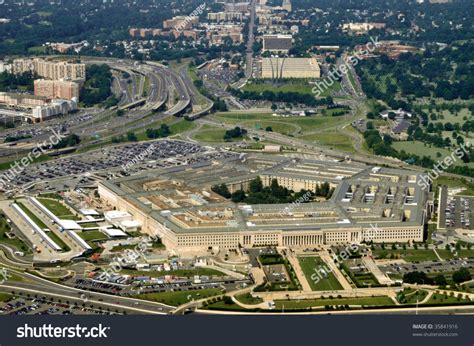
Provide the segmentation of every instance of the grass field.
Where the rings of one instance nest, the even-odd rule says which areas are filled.
[[[350,137],[340,132],[330,131],[331,132],[326,132],[307,135],[301,137],[301,139],[309,141],[325,146],[351,153],[356,152],[352,144]]]
[[[393,142],[392,147],[398,151],[404,150],[405,152],[413,154],[421,157],[424,156],[428,156],[435,161],[442,160],[446,157],[452,155],[453,151],[448,149],[431,146],[420,141],[403,141],[399,142]],[[469,167],[474,167],[474,161],[466,164],[461,160],[456,157],[457,161],[453,164],[462,166],[466,165]]]
[[[183,119],[176,121],[176,118],[170,117],[163,120],[164,121],[159,121],[151,125],[147,126],[147,128],[159,128],[163,124],[167,124],[169,127],[171,132],[171,136],[175,135],[192,130],[196,126],[194,122],[188,121]],[[146,141],[151,139],[146,136],[146,129],[135,133],[139,141]]]
[[[4,302],[7,301],[13,297],[12,295],[2,292],[0,292],[0,302]]]
[[[306,278],[310,286],[313,291],[338,290],[342,290],[343,288],[334,275],[329,269],[325,263],[321,258],[317,257],[298,257],[298,260]]]
[[[71,250],[61,239],[52,231],[48,231],[47,234],[62,250],[66,252]]]
[[[434,293],[426,303],[427,304],[437,304],[441,305],[448,304],[454,304],[464,302],[469,302],[470,300],[469,299],[459,298],[457,296],[452,296],[436,293]],[[474,302],[471,303],[474,304]]]
[[[31,251],[27,245],[21,240],[17,237],[16,236],[13,238],[9,238],[6,233],[8,233],[11,229],[7,222],[6,223],[6,218],[1,215],[0,216],[0,243],[13,247],[19,251],[26,252],[31,252]]]
[[[258,114],[234,113],[217,113],[214,117],[215,119],[227,124],[236,125],[241,125],[248,128],[264,129],[268,126],[272,127],[273,132],[284,134],[294,133],[298,136],[308,134],[311,132],[322,131],[327,131],[331,129],[335,129],[337,126],[345,124],[351,121],[351,118],[345,117],[319,116],[320,115],[303,117],[277,117],[267,113]]]
[[[84,240],[87,241],[91,241],[104,240],[109,238],[108,236],[101,232],[97,231],[85,231],[87,232],[82,232],[77,234]]]
[[[429,249],[417,249],[419,250],[409,249],[405,250],[401,249],[394,250],[390,249],[386,249],[384,250],[379,248],[372,251],[375,258],[380,259],[403,259],[408,262],[439,260],[433,250]]]
[[[212,289],[208,289],[189,291],[165,292],[158,293],[154,293],[142,294],[135,297],[137,298],[152,301],[158,302],[173,306],[178,306],[186,303],[190,301],[209,297],[221,294],[223,292],[219,289],[210,288]]]
[[[474,184],[470,183],[463,179],[462,180],[457,178],[447,177],[439,177],[434,183],[435,187],[433,191],[437,192],[438,194],[438,187],[444,185],[453,188],[465,188],[466,190],[461,193],[461,195],[474,196]]]
[[[236,299],[240,302],[244,304],[253,305],[259,304],[263,302],[264,301],[260,298],[258,297],[254,297],[249,293],[245,293],[247,294],[243,294],[236,296]]]
[[[43,221],[42,221],[31,211],[22,203],[21,202],[17,202],[17,204],[31,219],[37,226],[43,229],[48,228],[44,223]]]
[[[77,220],[79,220],[79,218],[73,214],[73,212],[67,207],[57,200],[50,199],[38,198],[38,202],[39,200],[46,208],[60,219]]]
[[[275,308],[279,310],[286,309],[284,310],[298,309],[302,309],[314,307],[320,307],[328,305],[338,305],[367,306],[394,305],[395,303],[389,297],[383,296],[378,297],[354,298],[336,298],[332,299],[324,298],[326,299],[306,300],[298,300],[300,301],[292,300],[291,301],[279,300],[275,301]]]
[[[245,85],[242,89],[243,91],[256,92],[261,93],[265,91],[270,91],[275,93],[282,92],[295,92],[303,94],[312,94],[312,88],[314,87],[307,82],[303,81],[293,81],[289,82],[279,85],[273,84],[270,82],[256,83],[249,83]]]
[[[224,137],[226,130],[226,129],[219,128],[207,125],[204,125],[199,132],[198,132],[193,135],[193,139],[194,139],[201,142],[216,143],[220,143],[224,142]],[[237,140],[239,139],[234,139]]]

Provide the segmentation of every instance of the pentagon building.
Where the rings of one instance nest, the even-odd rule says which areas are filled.
[[[427,208],[428,192],[423,191],[417,184],[418,173],[408,171],[368,166],[355,163],[324,161],[315,161],[277,156],[268,157],[256,154],[241,160],[237,158],[225,162],[215,161],[144,172],[138,175],[101,182],[99,186],[99,195],[110,208],[130,213],[134,219],[142,223],[142,231],[151,234],[158,234],[166,246],[177,253],[185,251],[206,251],[212,247],[231,249],[240,247],[268,246],[303,247],[357,243],[364,241],[395,242],[422,241]],[[295,191],[303,189],[315,191],[316,187],[326,182],[335,189],[330,200],[322,199],[308,203],[248,205],[235,203],[211,191],[212,186],[226,184],[230,192],[248,188],[249,182],[259,176],[265,186],[269,186],[274,178],[282,186]]]

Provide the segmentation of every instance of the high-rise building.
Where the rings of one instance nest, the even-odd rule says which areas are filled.
[[[72,63],[63,61],[57,62],[49,61],[42,59],[36,58],[34,59],[15,59],[13,62],[13,67],[12,69],[14,74],[21,74],[27,72],[33,72],[41,77],[54,80],[85,80],[86,76],[86,69],[85,64],[77,63]]]
[[[40,79],[34,81],[34,94],[37,96],[44,96],[49,98],[58,99],[65,99],[70,100],[72,99],[79,100],[79,87],[78,83],[67,81],[61,81]]]

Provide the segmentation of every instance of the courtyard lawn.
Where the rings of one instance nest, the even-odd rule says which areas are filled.
[[[76,220],[80,219],[67,207],[60,202],[60,201],[52,199],[38,198],[38,201],[43,204],[46,208],[60,219]]]
[[[48,228],[44,223],[43,221],[42,221],[31,211],[22,203],[21,202],[17,202],[17,204],[30,218],[36,225],[42,229],[48,229]]]
[[[343,288],[336,278],[334,274],[330,271],[328,265],[320,258],[315,256],[313,257],[297,257],[302,270],[310,286],[313,291],[340,290],[344,289]],[[322,272],[324,269],[324,273]]]
[[[104,240],[109,238],[108,236],[103,233],[99,231],[85,231],[78,233],[77,233],[83,240],[87,241],[91,241]]]
[[[46,233],[62,250],[66,252],[71,250],[64,241],[52,231],[50,231]]]
[[[275,301],[275,308],[278,310],[282,310],[284,307],[285,310],[298,309],[305,309],[315,307],[323,307],[329,305],[335,306],[336,305],[364,306],[388,306],[396,304],[389,297],[385,296],[381,296],[377,297],[353,298],[337,298],[331,299],[327,298],[323,299],[307,300],[279,300]]]
[[[178,306],[184,304],[193,300],[197,300],[205,298],[222,294],[222,291],[219,289],[212,288],[208,289],[185,291],[167,292],[153,293],[141,294],[135,297],[135,298],[157,302],[158,302],[173,306]]]

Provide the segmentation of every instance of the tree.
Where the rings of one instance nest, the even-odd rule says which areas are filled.
[[[138,141],[138,139],[134,132],[128,132],[127,135],[127,140],[130,141],[134,142]]]
[[[460,268],[459,270],[454,272],[452,276],[453,281],[458,284],[463,282],[471,280],[471,275],[468,269],[466,268]]]
[[[435,276],[434,279],[435,284],[439,286],[445,286],[447,285],[447,281],[443,274],[439,274]]]
[[[261,192],[263,188],[263,184],[260,177],[258,175],[256,178],[252,180],[249,184],[249,190],[252,194],[253,193]]]

